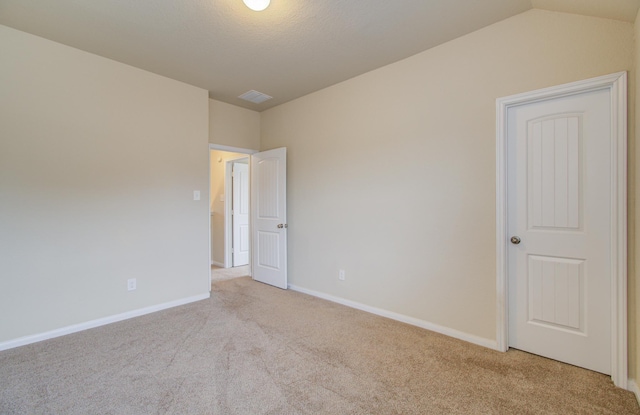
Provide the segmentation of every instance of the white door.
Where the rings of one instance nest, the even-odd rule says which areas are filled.
[[[511,242],[508,249],[509,321],[508,346],[607,374],[611,374],[611,286],[612,282],[611,231],[611,158],[612,127],[611,114],[611,95],[609,89],[601,89],[515,106],[507,110],[507,228]]]
[[[252,254],[253,279],[284,289],[287,289],[287,233],[286,210],[286,147],[271,150],[251,155],[251,204],[253,249]]]
[[[232,206],[233,250],[232,256],[234,267],[246,265],[249,263],[249,248],[250,244],[249,233],[249,171],[248,164],[235,162],[234,161],[232,169]]]

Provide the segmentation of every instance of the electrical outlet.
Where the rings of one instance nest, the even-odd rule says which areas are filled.
[[[132,278],[127,280],[127,287],[128,291],[136,290],[137,286],[137,283],[136,278]]]
[[[338,276],[339,280],[344,281],[346,277],[345,270],[339,270]]]

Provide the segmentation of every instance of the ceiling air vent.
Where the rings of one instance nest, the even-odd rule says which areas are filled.
[[[270,96],[254,90],[250,90],[239,96],[238,98],[254,103],[258,104],[273,98]]]

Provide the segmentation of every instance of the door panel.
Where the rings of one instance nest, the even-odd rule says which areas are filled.
[[[258,258],[258,265],[267,268],[274,270],[278,270],[280,267],[280,261],[279,263],[280,255],[279,248],[280,236],[277,232],[263,231],[258,231],[258,244],[260,247]]]
[[[511,107],[507,114],[507,140],[508,234],[521,238],[520,244],[510,244],[508,255],[509,289],[509,346],[604,373],[611,374],[611,199],[611,101],[609,91],[602,89]]]
[[[529,275],[528,298],[529,311],[528,321],[553,329],[567,329],[584,333],[584,311],[583,307],[585,303],[584,260],[576,260],[529,255],[528,271]]]
[[[240,266],[249,264],[249,171],[248,164],[242,163],[233,163],[233,175],[232,188],[233,199],[232,203],[233,219],[233,267]]]
[[[580,153],[581,140],[579,127],[582,123],[581,117],[576,115],[570,116],[563,115],[550,118],[532,121],[529,126],[528,155],[528,188],[530,192],[528,201],[529,221],[530,228],[579,229],[581,207],[579,202],[580,186]]]
[[[252,189],[251,187],[253,239],[254,243],[253,252],[253,278],[258,281],[266,283],[283,289],[287,289],[287,242],[286,207],[286,147],[254,154],[251,159]]]

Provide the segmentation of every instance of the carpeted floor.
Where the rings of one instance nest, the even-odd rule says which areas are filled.
[[[634,394],[614,387],[609,377],[514,350],[500,353],[397,322],[290,291],[284,291],[243,278],[214,282],[211,299],[0,353],[0,414],[427,414],[640,414]]]
[[[212,282],[226,280],[250,275],[249,270],[249,265],[235,267],[227,268],[223,268],[215,266],[211,266],[211,272]]]

